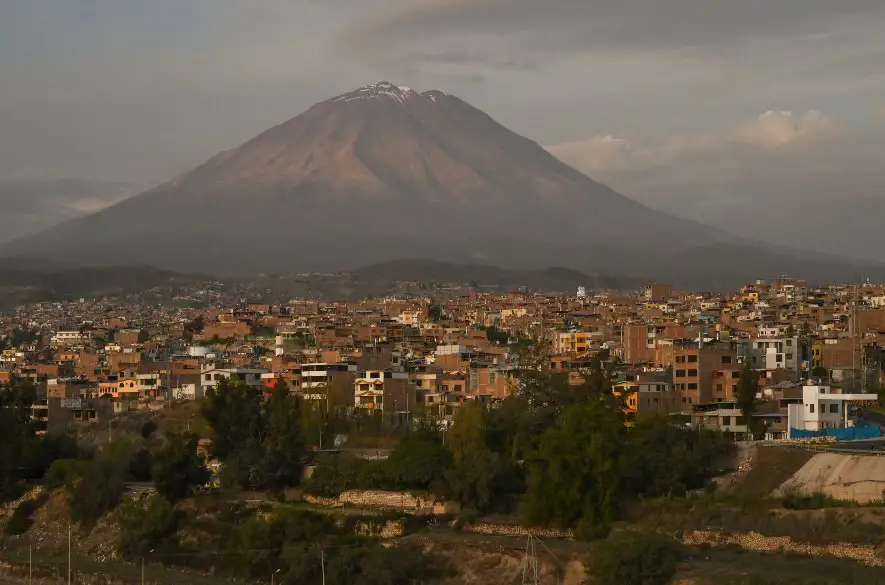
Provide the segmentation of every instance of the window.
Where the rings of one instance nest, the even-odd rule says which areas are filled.
[[[716,387],[716,392],[718,393],[722,393],[723,391],[723,385],[721,384],[717,384]]]
[[[730,426],[731,424],[731,417],[729,416],[724,416],[726,417],[722,417],[722,422],[721,424],[725,426]]]
[[[793,354],[791,353],[787,353],[786,356],[786,360],[792,360],[793,358]]]
[[[809,404],[809,411],[812,415],[815,411],[815,407],[814,404]]]
[[[689,390],[697,390],[697,383],[690,383],[687,385],[688,389]]]
[[[685,356],[676,356],[676,363],[685,363],[686,359]]]
[[[688,355],[687,357],[688,359],[686,360],[690,363],[696,363],[698,360],[698,356],[696,355]]]
[[[211,374],[205,374],[205,379],[206,381],[210,381],[212,379]]]
[[[740,377],[740,372],[738,371],[733,371],[731,376],[733,380],[734,379],[739,379]]]
[[[489,375],[489,385],[493,385],[496,384],[497,376],[498,375],[494,372],[490,372]]]
[[[696,369],[691,369],[689,370],[688,371],[688,377],[696,377],[698,374],[698,370]]]
[[[732,356],[722,356],[721,361],[722,364],[731,364],[732,362]]]
[[[675,376],[678,378],[685,377],[685,370],[676,370],[675,372]]]
[[[787,339],[786,342],[785,341],[787,347],[792,347],[792,341],[791,339]]]
[[[839,412],[839,405],[834,403],[830,405],[830,413],[834,414],[838,414]]]

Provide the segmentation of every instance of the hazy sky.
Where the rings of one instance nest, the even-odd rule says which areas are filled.
[[[511,128],[546,145],[573,164],[630,195],[655,206],[720,224],[759,205],[793,208],[804,198],[844,201],[881,199],[885,164],[885,2],[878,0],[7,0],[0,3],[0,177],[84,177],[145,183],[160,181],[297,114],[315,102],[357,86],[383,79],[425,90],[435,88],[461,96]]]

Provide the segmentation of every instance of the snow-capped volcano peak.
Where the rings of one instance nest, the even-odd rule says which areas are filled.
[[[352,91],[327,100],[331,103],[384,98],[392,99],[400,104],[404,104],[410,100],[419,97],[419,94],[408,86],[398,85],[385,81],[364,86]]]

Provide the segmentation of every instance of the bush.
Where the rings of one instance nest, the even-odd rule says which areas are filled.
[[[159,556],[166,552],[177,552],[177,542],[175,536],[180,524],[182,513],[174,509],[172,505],[159,495],[155,495],[145,500],[130,500],[120,507],[117,518],[120,529],[119,551],[125,556],[131,558],[140,557],[154,550]]]
[[[816,492],[807,496],[796,491],[789,491],[782,497],[782,504],[784,508],[794,510],[814,510],[845,506],[846,502],[841,502],[828,495],[821,492]]]
[[[19,504],[9,519],[4,527],[4,534],[9,535],[21,535],[27,532],[33,524],[32,516],[45,502],[48,498],[47,494],[42,494],[36,498],[25,500]]]
[[[74,459],[60,459],[53,462],[44,478],[44,488],[50,492],[65,486],[76,476],[84,462]]]
[[[146,421],[142,426],[141,431],[141,435],[144,439],[148,439],[155,434],[158,429],[158,424],[154,421]]]
[[[664,585],[670,581],[682,556],[682,546],[669,537],[656,533],[643,533],[621,532],[611,535],[607,540],[600,542],[595,551],[590,573],[600,585]]]

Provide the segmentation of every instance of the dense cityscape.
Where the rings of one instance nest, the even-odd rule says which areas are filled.
[[[879,451],[882,334],[885,330],[885,285],[810,286],[801,280],[783,277],[749,284],[732,293],[681,291],[661,282],[627,291],[586,289],[565,293],[487,290],[475,283],[392,282],[391,290],[422,289],[421,297],[397,293],[347,303],[301,298],[278,302],[239,297],[249,284],[189,283],[161,301],[137,294],[22,304],[1,318],[0,382],[3,386],[5,549],[11,561],[37,553],[43,572],[68,550],[68,567],[85,559],[122,559],[106,578],[125,580],[127,562],[147,562],[149,580],[197,582],[206,571],[256,580],[269,573],[288,583],[322,581],[329,574],[342,583],[459,582],[478,570],[448,538],[462,533],[519,541],[514,552],[523,573],[544,583],[560,555],[577,559],[564,542],[597,542],[590,570],[595,583],[669,582],[686,550],[727,541],[764,556],[775,547],[803,547],[804,533],[824,526],[812,516],[781,522],[731,516],[747,505],[809,513],[822,508],[878,506],[882,483],[875,467],[817,460],[815,456],[861,460]],[[834,515],[812,558],[850,558],[864,567],[881,566],[880,557],[863,545],[874,518],[853,525]],[[375,548],[390,538],[401,541],[394,549]],[[655,559],[650,570],[636,568],[640,559]],[[73,546],[63,526],[76,526]]]

